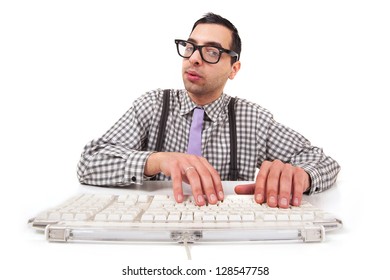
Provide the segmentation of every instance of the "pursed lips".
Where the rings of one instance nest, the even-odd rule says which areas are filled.
[[[188,70],[184,72],[186,73],[188,79],[191,81],[195,81],[200,79],[203,77],[197,72],[192,70]]]

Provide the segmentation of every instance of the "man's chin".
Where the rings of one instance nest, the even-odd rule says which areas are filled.
[[[204,88],[202,86],[189,82],[184,82],[185,89],[189,92],[195,95],[202,95],[204,91]]]

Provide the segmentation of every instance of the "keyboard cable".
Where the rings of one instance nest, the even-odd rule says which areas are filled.
[[[184,239],[183,237],[183,243],[186,250],[186,252],[188,260],[192,260],[191,255],[191,254],[187,238],[186,236]]]

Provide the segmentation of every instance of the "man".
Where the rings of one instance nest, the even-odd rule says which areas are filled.
[[[237,30],[231,22],[217,15],[209,13],[195,23],[188,40],[175,40],[179,56],[183,57],[182,73],[185,90],[170,90],[170,107],[165,127],[162,152],[155,152],[159,123],[163,104],[163,90],[151,91],[138,98],[126,114],[102,137],[89,143],[85,148],[78,166],[78,175],[80,182],[85,184],[122,186],[134,183],[139,184],[148,179],[167,180],[172,179],[174,196],[177,202],[183,202],[182,181],[189,183],[197,205],[215,204],[224,198],[221,180],[228,180],[229,176],[230,153],[228,107],[231,97],[222,92],[228,79],[234,79],[241,67],[239,57],[241,50],[241,41]],[[254,184],[236,186],[235,191],[239,194],[253,194],[257,203],[267,202],[269,206],[287,208],[290,204],[296,206],[300,205],[303,193],[311,194],[320,192],[332,186],[335,181],[340,168],[337,162],[323,154],[322,150],[313,146],[300,134],[276,122],[268,111],[257,105],[246,100],[237,98],[234,105],[235,109],[237,132],[237,161],[239,180],[254,180],[256,168],[260,168]],[[200,113],[201,144],[195,152],[191,150],[192,126]]]

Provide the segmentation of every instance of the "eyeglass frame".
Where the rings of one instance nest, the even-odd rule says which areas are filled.
[[[231,50],[225,49],[221,47],[215,46],[211,44],[205,45],[196,45],[195,43],[188,41],[180,39],[175,39],[174,41],[176,45],[179,56],[185,58],[189,58],[194,54],[196,50],[199,50],[200,55],[203,61],[204,61],[210,64],[216,64],[220,61],[222,54],[222,53],[226,53],[232,57],[235,57],[237,62],[239,59],[239,54]],[[219,56],[216,62],[210,62],[204,59],[202,51],[203,46],[204,47],[211,47],[216,48],[219,52]],[[180,54],[179,47],[180,42],[183,42],[187,44],[191,44],[194,48],[193,47],[193,52],[188,56],[184,56]]]

